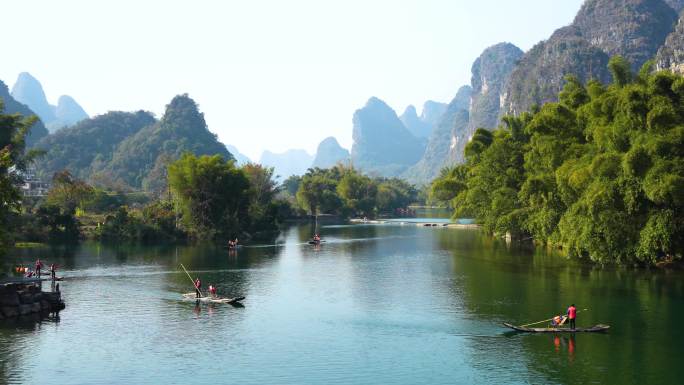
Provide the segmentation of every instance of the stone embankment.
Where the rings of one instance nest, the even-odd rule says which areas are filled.
[[[65,305],[62,299],[60,291],[52,292],[43,292],[40,286],[35,284],[15,283],[0,285],[0,320],[12,318],[38,313],[42,313],[47,314],[57,312],[65,308]]]

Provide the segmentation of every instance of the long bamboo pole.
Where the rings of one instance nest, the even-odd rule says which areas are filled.
[[[193,288],[194,288],[198,291],[199,291],[201,297],[205,297],[204,296],[201,291],[201,290],[195,287],[195,282],[190,275],[183,264],[181,263],[180,265],[186,273],[189,278],[193,284]]]
[[[527,324],[525,325],[521,325],[521,327],[525,327],[538,324],[545,322],[547,322],[552,320],[556,317],[552,317],[552,318],[536,322]],[[583,309],[576,312],[579,313],[584,311],[588,311],[590,309]]]

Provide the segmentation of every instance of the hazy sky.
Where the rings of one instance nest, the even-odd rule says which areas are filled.
[[[256,161],[264,149],[280,152],[290,148],[302,148],[313,154],[318,143],[327,136],[336,136],[343,146],[351,147],[352,115],[371,95],[383,99],[400,114],[409,103],[420,108],[426,99],[448,102],[460,86],[470,82],[470,65],[485,47],[507,40],[526,50],[572,20],[583,0],[419,0],[270,1],[254,0],[229,1],[59,0],[2,1],[1,29],[3,57],[0,61],[0,78],[11,88],[19,72],[28,71],[41,81],[51,104],[62,94],[72,95],[92,116],[112,110],[148,110],[160,115],[174,94],[187,93],[198,102],[212,132]]]

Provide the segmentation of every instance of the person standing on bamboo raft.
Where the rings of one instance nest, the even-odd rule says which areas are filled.
[[[201,281],[199,277],[198,276],[194,282],[194,284],[196,292],[196,298],[200,298],[202,297],[201,292]]]
[[[38,258],[35,264],[35,271],[38,278],[40,278],[41,274],[41,270],[43,266],[43,262],[39,259]]]
[[[57,266],[55,263],[51,263],[50,266],[50,270],[51,278],[53,281],[56,280],[56,272]]]
[[[577,312],[576,308],[574,304],[570,304],[572,305],[567,309],[567,313],[569,324],[570,329],[575,329],[576,314]]]

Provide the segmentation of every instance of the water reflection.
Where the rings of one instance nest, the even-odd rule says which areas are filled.
[[[573,335],[568,336],[554,335],[552,338],[553,344],[555,351],[559,353],[562,351],[567,351],[569,357],[572,362],[575,352],[575,336]]]
[[[677,321],[684,316],[684,280],[681,272],[654,272],[596,267],[564,260],[551,251],[510,244],[481,235],[478,231],[420,227],[413,225],[322,225],[317,229],[327,242],[316,247],[306,243],[316,229],[307,224],[291,228],[274,239],[232,250],[214,244],[160,246],[84,244],[77,249],[51,248],[17,251],[16,259],[30,261],[37,257],[63,265],[62,291],[68,307],[59,320],[41,320],[30,327],[0,326],[0,383],[223,383],[239,377],[242,383],[299,383],[320,384],[343,383],[497,383],[673,382],[684,337]],[[571,303],[591,310],[580,314],[578,326],[605,322],[613,326],[607,335],[529,335],[506,332],[500,325],[503,321],[522,324],[551,315]],[[181,294],[193,291],[191,281],[179,267],[181,263],[206,283],[214,284],[222,296],[246,296],[245,307],[198,303],[182,299]]]

